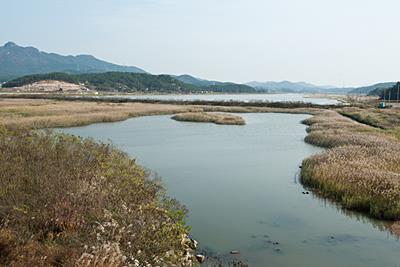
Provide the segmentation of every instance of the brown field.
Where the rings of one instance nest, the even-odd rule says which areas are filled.
[[[245,125],[245,121],[242,117],[235,115],[223,113],[209,112],[184,112],[186,113],[181,113],[176,115],[171,118],[178,121],[195,122],[202,122],[219,124],[224,125]]]

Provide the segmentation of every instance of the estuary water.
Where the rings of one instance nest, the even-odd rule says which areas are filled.
[[[310,95],[290,93],[286,93],[284,94],[183,94],[151,95],[114,95],[109,97],[117,97],[133,99],[143,99],[166,100],[193,101],[195,100],[210,101],[231,101],[254,102],[302,102],[315,104],[322,105],[334,105],[339,103],[339,101],[325,97],[318,97],[314,95]]]
[[[303,140],[306,134],[304,125],[299,123],[309,115],[278,114],[240,114],[248,123],[244,126],[229,126],[200,123],[180,122],[171,120],[169,116],[153,116],[130,119],[122,122],[96,124],[88,126],[64,129],[61,131],[85,137],[90,137],[106,142],[111,142],[137,159],[139,163],[160,175],[170,195],[186,205],[190,211],[187,223],[192,226],[191,235],[209,255],[216,255],[225,261],[240,260],[252,266],[293,267],[387,267],[400,266],[400,242],[384,230],[385,224],[378,221],[371,220],[357,213],[345,212],[333,204],[320,199],[302,187],[298,180],[299,166],[304,158],[316,153],[320,153],[322,149],[306,144]],[[235,256],[229,253],[234,250],[240,251]]]

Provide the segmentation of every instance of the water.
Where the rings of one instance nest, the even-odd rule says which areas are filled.
[[[336,267],[349,266],[353,267],[400,266],[400,242],[383,230],[385,225],[381,222],[370,220],[357,213],[343,212],[334,205],[322,200],[311,194],[301,194],[305,191],[296,178],[301,160],[322,150],[304,142],[305,127],[299,123],[308,115],[276,114],[241,114],[247,122],[247,126],[224,126],[211,124],[180,122],[172,120],[167,116],[142,117],[116,123],[98,124],[82,127],[66,129],[62,131],[82,136],[88,136],[105,141],[110,140],[123,150],[138,158],[138,162],[159,174],[168,189],[168,193],[186,205],[190,211],[188,222],[192,227],[192,235],[210,252],[220,255],[229,255],[230,250],[239,250],[240,254],[231,257],[243,260],[251,266],[295,267]]]
[[[110,96],[113,97],[119,97],[133,99],[144,99],[167,100],[173,100],[188,101],[192,100],[215,101],[237,101],[250,102],[257,101],[280,102],[303,102],[316,104],[321,105],[331,105],[337,104],[340,102],[334,99],[324,98],[319,98],[311,95],[297,94],[199,94],[179,95],[175,95],[172,94],[168,95],[130,95]]]

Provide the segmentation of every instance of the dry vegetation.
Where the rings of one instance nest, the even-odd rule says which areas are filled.
[[[261,107],[237,107],[215,106],[158,104],[142,103],[111,103],[103,102],[63,101],[40,99],[16,99],[0,98],[0,124],[12,129],[19,128],[31,128],[36,129],[60,127],[67,127],[85,125],[98,122],[106,122],[119,121],[138,116],[151,115],[173,114],[185,112],[235,112],[239,113],[252,112],[271,112],[294,113],[315,113],[319,109],[305,108],[296,108],[292,109]]]
[[[9,131],[1,128],[0,136],[0,266],[156,266],[189,265],[192,259],[190,252],[191,243],[184,236],[188,230],[183,221],[186,210],[175,201],[166,197],[163,189],[158,182],[150,178],[149,174],[125,154],[108,145],[96,143],[89,139],[82,139],[70,136],[41,132]]]
[[[171,118],[178,121],[197,122],[203,122],[219,124],[224,125],[245,125],[245,120],[241,117],[236,115],[221,113],[199,112],[189,112],[185,113],[181,113],[176,115]]]
[[[131,117],[147,115],[170,114],[187,111],[197,110],[189,106],[166,105],[160,104],[124,103],[119,104],[115,103],[76,102],[65,101],[14,99],[0,99],[0,124],[4,125],[8,128],[17,128],[26,127],[38,129],[40,128],[63,127],[76,126],[99,122],[121,121]]]
[[[377,218],[392,220],[400,220],[400,142],[383,130],[374,128],[365,124],[361,124],[343,116],[334,111],[325,111],[303,122],[309,126],[306,141],[313,144],[329,148],[326,152],[316,155],[304,160],[302,170],[302,183],[316,189],[325,196],[340,201],[344,207],[364,211]]]
[[[365,124],[378,128],[384,129],[386,133],[390,134],[399,139],[400,139],[400,109],[396,108],[381,109],[373,108],[368,108],[364,109],[358,108],[345,108],[340,111],[341,114],[359,122]]]

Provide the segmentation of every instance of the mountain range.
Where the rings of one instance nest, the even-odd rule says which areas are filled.
[[[124,66],[111,63],[98,59],[91,55],[65,56],[52,53],[43,52],[33,47],[23,47],[11,42],[9,42],[0,47],[0,83],[8,81],[28,75],[55,73],[63,73],[75,75],[93,73],[104,73],[108,72],[127,73],[150,74],[140,68],[133,66]],[[358,87],[344,87],[340,88],[333,86],[321,86],[315,85],[305,82],[294,82],[286,81],[276,82],[272,81],[262,82],[255,81],[244,84],[208,80],[194,77],[188,74],[182,75],[168,75],[174,78],[168,81],[175,84],[177,80],[183,84],[192,85],[190,92],[194,89],[202,91],[242,93],[242,92],[251,93],[263,92],[272,93],[320,93],[343,94],[368,94],[379,89],[391,88],[395,83],[391,82],[378,83],[370,86]],[[151,80],[148,76],[128,76],[130,81],[128,86],[132,85],[132,80],[139,81],[140,79]],[[111,78],[122,77],[125,82],[127,77],[121,74],[115,75],[108,74],[107,77]],[[166,85],[167,80],[163,80],[158,83]],[[171,84],[168,88],[175,88],[175,85]],[[155,81],[160,77],[152,77]],[[114,80],[111,84],[115,84],[118,82]],[[159,88],[161,92],[166,88]],[[24,81],[31,79],[27,77]],[[37,75],[35,78],[42,77]],[[55,77],[53,74],[49,77]]]
[[[11,42],[9,42],[0,47],[0,81],[7,81],[22,76],[34,74],[41,74],[53,72],[78,73],[94,73],[115,71],[118,72],[122,72],[145,73],[145,71],[137,67],[131,66],[123,66],[114,64],[100,60],[90,55],[64,56],[53,53],[48,53],[40,51],[36,48],[32,47],[23,47]]]
[[[300,92],[304,93],[305,92],[312,93],[321,92],[325,92],[330,89],[334,88],[337,89],[335,87],[331,86],[319,86],[304,82],[294,82],[286,81],[276,82],[272,81],[262,82],[253,81],[253,82],[246,83],[246,84],[255,88],[259,90],[266,90],[269,92],[289,92],[296,93]]]

